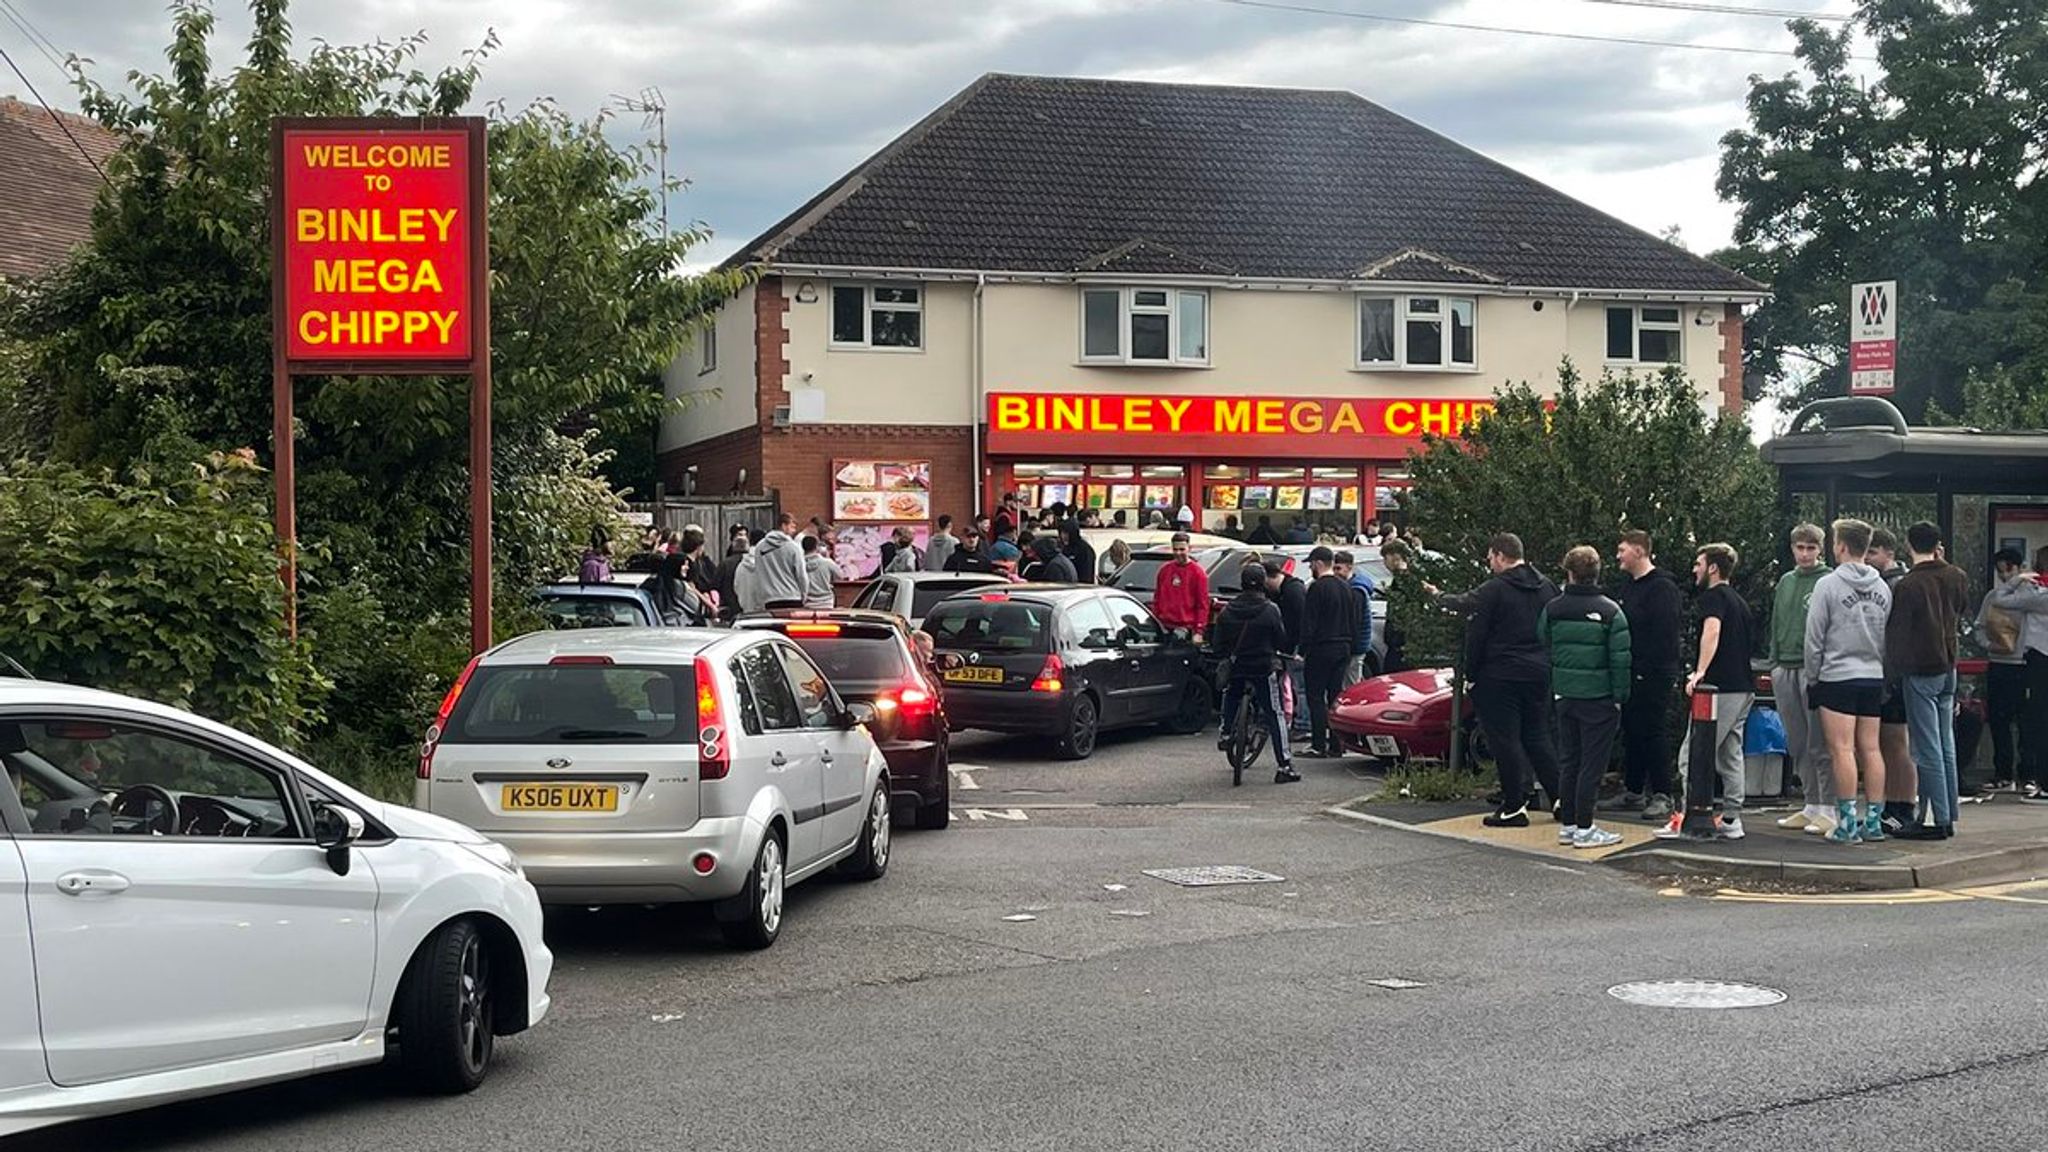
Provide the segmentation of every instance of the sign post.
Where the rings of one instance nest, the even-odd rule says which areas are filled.
[[[491,643],[491,407],[485,120],[478,117],[374,118],[275,118],[272,123],[273,362],[276,516],[289,631],[296,636],[295,454],[293,444],[293,380],[300,375],[464,375],[470,379],[472,648],[480,652]]]
[[[1896,281],[1859,283],[1853,286],[1851,296],[1849,391],[1851,395],[1889,396],[1895,391],[1897,290]]]

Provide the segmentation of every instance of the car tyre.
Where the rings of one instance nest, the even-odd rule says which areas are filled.
[[[864,882],[878,881],[886,872],[891,853],[892,826],[889,782],[886,777],[878,782],[872,795],[855,850],[839,867],[840,874],[849,879]]]
[[[1099,732],[1099,709],[1092,694],[1084,692],[1076,696],[1069,709],[1066,729],[1055,738],[1055,750],[1060,758],[1075,761],[1087,759],[1094,751]]]
[[[408,1085],[436,1094],[460,1094],[474,1090],[484,1081],[495,1045],[491,947],[474,923],[458,919],[440,927],[416,953],[404,977],[393,1017],[398,1030],[396,1068]]]
[[[783,844],[772,828],[763,838],[757,857],[738,898],[739,916],[720,920],[721,932],[729,946],[746,950],[761,950],[770,947],[777,939],[782,926],[786,888],[786,867]]]
[[[1214,720],[1216,705],[1209,687],[1201,676],[1191,676],[1185,687],[1181,700],[1172,719],[1166,725],[1170,732],[1181,735],[1189,735],[1206,730]]]
[[[950,824],[950,781],[948,769],[943,759],[940,766],[937,797],[916,808],[915,825],[919,830],[930,831],[944,830]]]

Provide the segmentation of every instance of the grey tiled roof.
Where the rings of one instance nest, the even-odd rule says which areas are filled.
[[[863,268],[1228,275],[1712,293],[1761,293],[1762,286],[1613,218],[1398,115],[1348,92],[1149,83],[991,74],[983,77],[737,254],[731,262]]]
[[[102,181],[94,163],[104,169],[121,142],[117,136],[94,120],[59,111],[62,128],[43,107],[0,96],[0,278],[36,277],[59,264],[90,237],[91,215]]]

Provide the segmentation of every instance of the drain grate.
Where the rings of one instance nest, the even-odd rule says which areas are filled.
[[[1608,994],[1627,1003],[1660,1008],[1723,1010],[1774,1006],[1787,1000],[1787,994],[1779,990],[1748,984],[1695,980],[1661,980],[1624,983],[1608,989]]]
[[[1143,870],[1143,874],[1175,885],[1192,887],[1283,882],[1284,877],[1248,867],[1236,865],[1207,865],[1190,867]]]

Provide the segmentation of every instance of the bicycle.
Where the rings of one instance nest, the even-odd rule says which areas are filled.
[[[1241,786],[1245,769],[1256,761],[1266,748],[1269,738],[1261,713],[1249,691],[1242,696],[1235,716],[1226,756],[1233,769],[1233,786]]]

